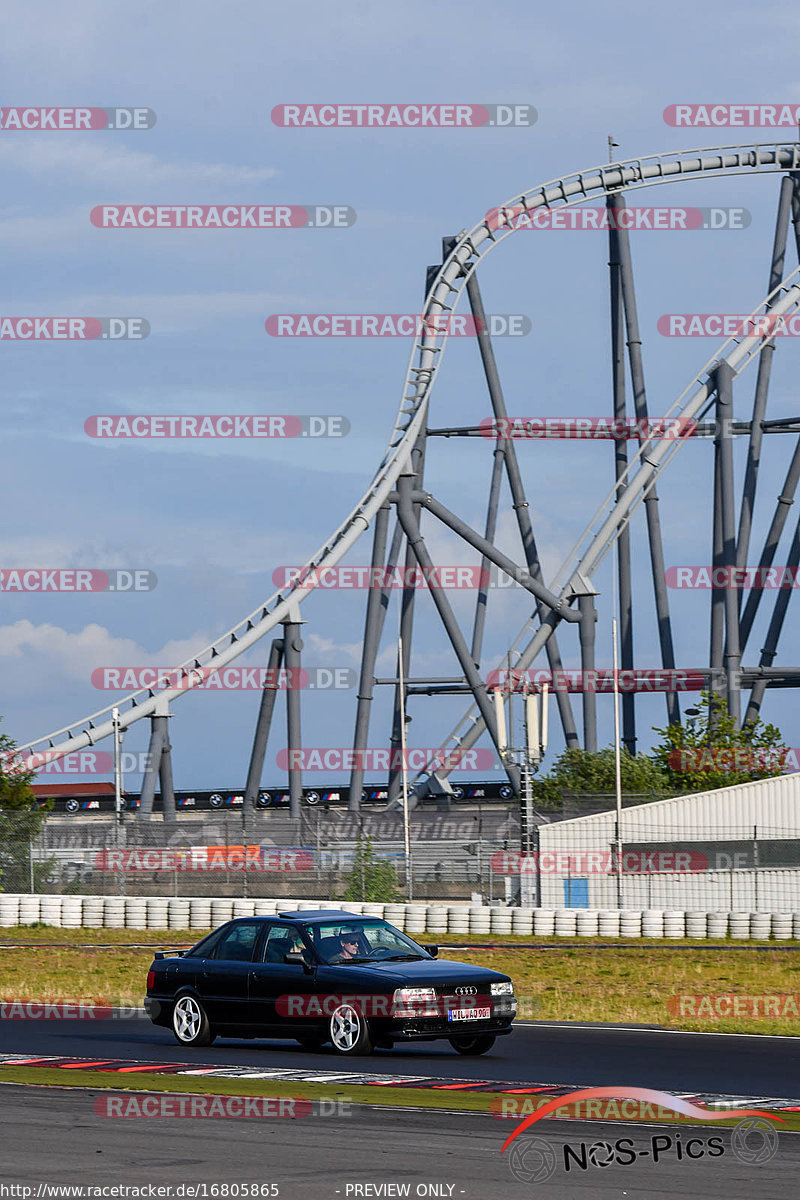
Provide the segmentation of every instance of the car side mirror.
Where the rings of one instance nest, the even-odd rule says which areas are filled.
[[[431,956],[435,958],[438,956],[439,950],[438,945],[427,945],[423,947]]]
[[[311,973],[311,967],[302,951],[293,951],[284,954],[284,963],[292,965],[301,965],[306,973]]]

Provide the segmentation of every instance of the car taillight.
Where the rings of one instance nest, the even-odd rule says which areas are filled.
[[[147,978],[146,985],[148,991],[150,991],[154,988],[155,982],[155,973],[153,970],[149,970],[147,974]]]

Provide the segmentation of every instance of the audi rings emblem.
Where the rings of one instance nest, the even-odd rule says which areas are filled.
[[[476,995],[478,990],[476,986],[461,986],[455,988],[455,994],[461,996],[472,995]]]

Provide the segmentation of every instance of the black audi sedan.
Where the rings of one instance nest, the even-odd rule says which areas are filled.
[[[481,1055],[491,1048],[497,1036],[510,1033],[516,1007],[512,981],[506,975],[477,966],[437,958],[437,946],[421,946],[387,922],[330,910],[281,913],[274,917],[239,918],[226,923],[184,952],[157,952],[148,972],[145,1010],[154,1024],[171,1028],[180,1044],[191,1046],[209,1045],[216,1036],[289,1038],[312,1050],[328,1043],[341,1055],[363,1055],[404,1041],[446,1039],[462,1055]]]

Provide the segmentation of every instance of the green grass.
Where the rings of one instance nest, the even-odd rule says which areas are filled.
[[[514,949],[519,937],[473,936],[463,939],[486,944],[486,949],[443,950],[441,955],[490,967],[511,975],[520,1001],[520,1017],[548,1021],[595,1021],[661,1025],[676,1029],[800,1036],[800,999],[797,1015],[782,1017],[734,1015],[716,1018],[673,1015],[667,1006],[670,998],[680,994],[800,995],[800,953],[788,953],[773,943],[726,943],[708,943],[700,950],[689,950],[685,942],[653,942],[606,939],[611,948],[600,948],[594,939],[535,939],[541,949]],[[36,942],[36,946],[0,950],[0,999],[92,1000],[125,1005],[141,1003],[152,949],[134,949],[131,942],[165,948],[191,944],[202,936],[202,931],[71,930],[36,926],[0,930],[0,943]]]

